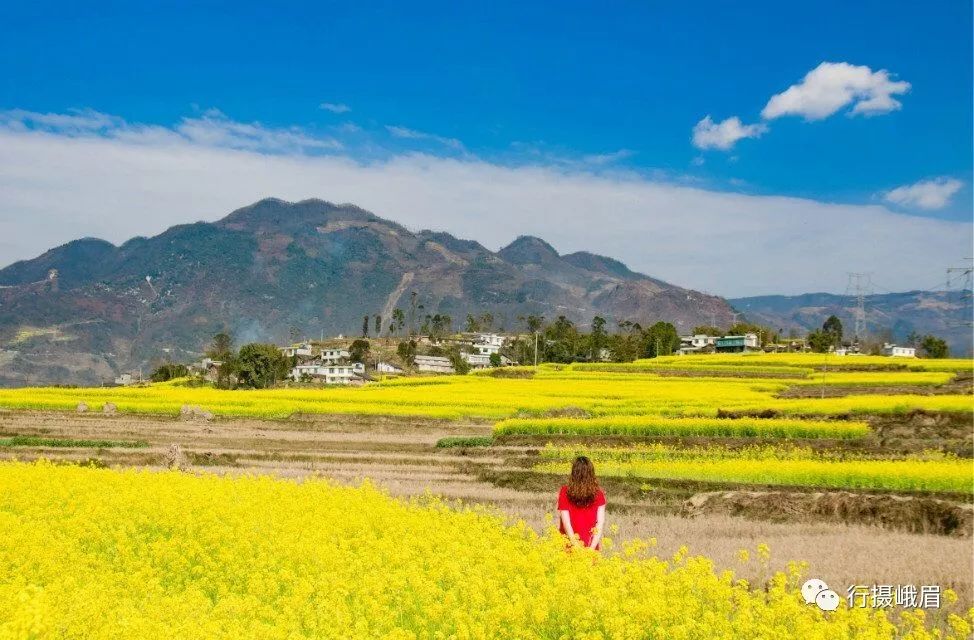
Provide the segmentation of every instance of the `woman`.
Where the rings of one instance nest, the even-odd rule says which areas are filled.
[[[581,545],[599,551],[604,526],[606,498],[597,481],[593,464],[587,456],[579,456],[574,460],[568,484],[561,487],[558,500],[558,507],[560,518],[560,531],[569,537],[573,545]]]

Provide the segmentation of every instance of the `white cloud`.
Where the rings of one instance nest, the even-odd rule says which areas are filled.
[[[343,103],[336,103],[324,102],[319,105],[321,109],[337,114],[341,114],[346,113],[351,111],[351,108],[347,105]]]
[[[944,208],[956,193],[963,187],[963,182],[957,179],[948,177],[940,177],[919,181],[913,184],[900,186],[882,194],[885,201],[905,207],[911,206],[926,210],[934,210]]]
[[[402,139],[419,140],[430,140],[438,143],[450,148],[461,150],[464,146],[460,140],[441,136],[400,126],[387,125],[385,128],[391,136]]]
[[[118,243],[136,235],[155,234],[174,224],[219,219],[233,209],[270,195],[294,201],[315,196],[337,202],[352,202],[412,228],[438,228],[498,249],[521,233],[542,236],[563,252],[589,250],[621,259],[637,270],[678,284],[730,296],[845,289],[847,271],[881,271],[904,289],[926,286],[942,272],[944,256],[966,256],[972,242],[972,224],[894,213],[882,206],[832,204],[805,199],[725,193],[634,174],[596,174],[586,170],[547,165],[506,166],[471,157],[448,158],[406,153],[368,162],[339,153],[316,154],[298,150],[270,153],[228,144],[222,136],[187,135],[182,123],[170,128],[123,123],[81,133],[29,126],[16,119],[0,130],[0,264],[37,255],[55,245],[84,236],[97,236]],[[236,124],[228,120],[215,128],[234,138],[253,138],[250,128],[238,134]],[[821,229],[840,229],[844,232],[823,236]]]
[[[846,63],[823,62],[819,66],[807,73],[801,82],[772,97],[762,111],[762,118],[773,119],[788,115],[799,115],[810,121],[825,119],[852,103],[851,115],[861,114],[867,116],[884,114],[901,108],[901,103],[892,96],[907,93],[911,86],[909,82],[892,80],[887,70],[872,71],[868,66],[859,66]]]
[[[700,149],[714,149],[727,150],[733,147],[736,142],[745,138],[757,138],[767,131],[767,126],[760,123],[744,125],[738,116],[730,117],[719,123],[712,120],[710,114],[693,126],[693,145]]]

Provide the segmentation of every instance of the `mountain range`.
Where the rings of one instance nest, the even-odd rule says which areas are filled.
[[[561,255],[541,238],[522,236],[497,252],[443,232],[411,230],[355,206],[310,200],[293,203],[267,198],[233,212],[217,222],[178,225],[152,238],[136,237],[119,246],[94,238],[79,239],[0,270],[0,384],[96,384],[110,379],[119,372],[149,367],[161,360],[188,361],[198,356],[215,333],[228,330],[239,344],[250,341],[290,342],[295,337],[361,333],[363,316],[380,314],[386,327],[395,307],[419,317],[447,313],[457,329],[467,314],[493,313],[496,329],[517,330],[523,326],[519,318],[532,314],[551,320],[561,314],[584,326],[597,314],[609,322],[669,320],[686,332],[699,323],[729,325],[734,311],[724,298],[689,290],[630,270],[616,259],[585,252]]]
[[[903,343],[911,333],[936,335],[947,341],[953,355],[964,356],[971,354],[971,290],[956,291],[915,291],[866,295],[863,299],[866,337],[876,340]],[[855,296],[826,293],[810,293],[796,296],[773,295],[733,299],[728,300],[749,321],[774,328],[784,335],[794,332],[803,336],[808,330],[821,328],[824,319],[835,314],[842,322],[846,336],[852,337],[854,330],[854,311],[858,302]]]

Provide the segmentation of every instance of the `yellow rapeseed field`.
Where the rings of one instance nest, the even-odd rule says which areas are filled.
[[[815,372],[809,367],[797,378],[779,378],[710,376],[708,371],[685,367],[680,376],[641,372],[626,365],[603,365],[611,370],[574,366],[541,366],[531,377],[510,378],[485,375],[399,378],[386,380],[360,388],[287,388],[253,391],[227,391],[206,387],[189,387],[168,383],[128,388],[40,388],[0,389],[0,408],[56,410],[72,410],[82,401],[96,412],[108,401],[124,412],[177,415],[182,405],[199,405],[217,415],[284,418],[294,414],[347,414],[412,416],[447,419],[470,418],[495,419],[543,415],[564,408],[580,409],[592,416],[656,416],[715,417],[720,408],[743,412],[776,411],[789,416],[817,416],[900,413],[916,409],[959,412],[974,412],[972,395],[869,394],[834,398],[777,398],[789,385],[860,386],[932,385],[944,383],[954,374],[941,371]],[[728,368],[740,367],[733,358],[771,362],[765,369],[790,369],[792,362],[816,363],[819,356],[795,354],[756,356],[734,354],[727,356],[689,356],[658,361],[691,363],[715,357]],[[954,361],[918,361],[909,366],[955,367]]]
[[[879,459],[837,453],[815,452],[807,448],[772,446],[731,449],[719,446],[682,448],[655,444],[605,448],[547,447],[541,455],[550,461],[535,467],[544,472],[567,473],[571,460],[578,455],[588,455],[596,464],[600,475],[655,479],[670,479],[749,484],[924,492],[974,493],[974,462],[969,458],[958,458],[933,453],[905,458]]]
[[[404,502],[392,500],[369,486],[343,489],[315,480],[299,483],[262,477],[199,477],[176,472],[116,471],[45,464],[0,464],[0,639],[295,639],[559,639],[572,640],[670,638],[679,640],[733,638],[806,640],[932,638],[921,610],[896,616],[874,609],[848,608],[843,600],[837,612],[825,613],[799,598],[800,568],[752,587],[683,550],[670,558],[653,558],[651,543],[635,542],[599,558],[585,550],[568,553],[555,534],[540,538],[525,526],[505,527],[500,519],[483,511],[450,509],[432,499]],[[942,615],[949,638],[968,638],[974,613]]]

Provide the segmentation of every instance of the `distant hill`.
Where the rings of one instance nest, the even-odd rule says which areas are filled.
[[[970,354],[971,342],[970,312],[970,300],[960,292],[928,291],[911,291],[907,292],[869,295],[865,297],[866,323],[867,334],[882,339],[903,342],[910,333],[932,334],[945,338],[950,346],[952,355],[962,356]],[[786,334],[792,329],[803,335],[809,329],[819,328],[828,316],[834,314],[842,321],[846,333],[851,334],[854,326],[852,311],[855,305],[854,297],[823,293],[810,293],[796,296],[766,296],[732,299],[728,301],[750,321],[771,326]]]
[[[0,270],[0,384],[100,383],[125,370],[150,367],[166,358],[184,362],[198,356],[215,332],[230,330],[238,343],[257,340],[283,342],[295,335],[359,334],[364,314],[382,313],[386,325],[395,306],[407,311],[415,290],[419,316],[438,313],[451,315],[457,328],[467,313],[493,312],[498,329],[517,330],[520,315],[537,314],[552,319],[562,314],[585,326],[597,313],[611,322],[669,320],[685,331],[715,316],[719,323],[730,324],[732,310],[723,298],[690,291],[632,271],[615,259],[583,252],[562,256],[541,238],[520,237],[495,254],[475,241],[461,240],[443,232],[413,231],[354,206],[310,200],[295,203],[268,198],[233,212],[218,222],[178,225],[152,238],[136,237],[119,246],[92,237],[75,241]]]

